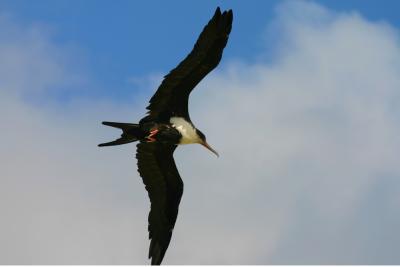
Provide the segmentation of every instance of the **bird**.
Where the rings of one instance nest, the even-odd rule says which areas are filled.
[[[122,130],[121,137],[113,141],[99,144],[100,147],[120,145],[138,141],[136,148],[136,154],[138,171],[141,176],[151,202],[148,220],[148,228],[150,243],[148,257],[153,265],[160,265],[169,246],[178,213],[179,206],[183,192],[183,183],[174,161],[173,154],[178,145],[191,144],[200,144],[219,157],[219,153],[207,143],[205,135],[195,127],[190,118],[188,108],[189,95],[199,82],[219,64],[231,31],[233,18],[233,13],[231,9],[222,12],[218,6],[215,13],[203,29],[192,50],[178,66],[170,71],[164,78],[154,95],[150,99],[146,114],[138,123],[127,123],[103,121],[102,124]]]

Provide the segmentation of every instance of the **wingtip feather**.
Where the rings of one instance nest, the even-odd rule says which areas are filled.
[[[163,254],[163,252],[159,244],[152,240],[151,243],[149,251],[149,257],[147,258],[151,259],[151,265],[160,265],[162,261],[165,254],[165,250]]]

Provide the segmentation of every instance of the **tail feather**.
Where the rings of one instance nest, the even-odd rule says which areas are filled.
[[[130,130],[128,129],[139,127],[139,125],[138,124],[130,123],[111,122],[107,121],[103,121],[102,124],[108,126],[121,129],[124,130]]]
[[[98,145],[99,147],[110,146],[120,145],[129,143],[139,140],[137,139],[129,139],[121,137],[121,138],[115,140],[110,142],[104,143],[102,143]]]
[[[139,124],[129,123],[125,123],[113,122],[103,121],[102,124],[108,126],[121,129],[123,132],[121,135],[121,137],[115,140],[110,142],[104,143],[98,145],[99,147],[110,146],[126,144],[132,142],[139,140],[140,140],[142,133],[140,129]]]

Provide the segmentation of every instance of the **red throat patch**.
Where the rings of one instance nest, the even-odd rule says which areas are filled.
[[[148,143],[149,142],[155,142],[156,140],[155,136],[159,131],[158,129],[154,129],[152,130],[151,130],[149,135],[146,137]]]

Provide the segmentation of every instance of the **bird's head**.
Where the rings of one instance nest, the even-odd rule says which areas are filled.
[[[206,137],[205,136],[200,130],[196,129],[196,132],[199,138],[199,139],[198,143],[202,145],[213,153],[218,157],[219,157],[219,156],[218,152],[211,147],[206,141]]]

